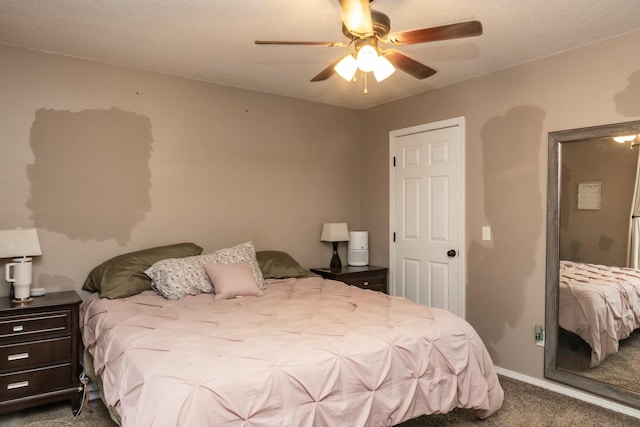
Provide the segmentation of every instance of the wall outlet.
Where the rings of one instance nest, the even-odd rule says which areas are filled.
[[[536,344],[539,346],[544,347],[545,343],[545,332],[541,325],[536,325],[534,331],[535,329],[535,336]]]

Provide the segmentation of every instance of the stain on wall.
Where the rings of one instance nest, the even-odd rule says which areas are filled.
[[[63,275],[53,274],[39,274],[37,282],[39,287],[44,287],[48,289],[73,289],[76,284],[72,278]]]
[[[598,243],[598,247],[599,247],[601,251],[606,252],[610,251],[612,246],[614,242],[614,238],[611,236],[601,235],[599,240]]]
[[[616,106],[616,112],[617,112],[628,117],[640,116],[640,71],[633,72],[628,79],[628,85],[624,90],[615,94],[614,99]]]
[[[565,258],[568,259],[580,259],[581,256],[582,242],[577,240],[570,240],[569,243],[570,247],[569,251],[571,258]],[[560,255],[561,260],[566,259],[561,256]]]
[[[143,220],[151,208],[150,194],[151,176],[149,161],[153,141],[149,117],[115,108],[83,110],[78,112],[62,111],[42,108],[36,111],[31,129],[30,144],[34,157],[34,162],[26,166],[31,189],[27,205],[36,228],[64,234],[73,240],[90,241],[105,241],[113,238],[120,246],[125,246],[129,241],[134,226]]]
[[[492,242],[471,241],[468,255],[468,270],[469,280],[475,282],[468,287],[467,300],[473,302],[473,310],[484,315],[488,336],[484,337],[485,344],[490,347],[501,340],[508,325],[516,326],[526,303],[528,277],[534,272],[539,235],[531,231],[543,229],[543,201],[540,189],[540,174],[543,169],[539,163],[539,154],[545,111],[535,106],[512,107],[506,114],[489,119],[481,130],[484,186],[484,208],[486,217],[492,229]]]

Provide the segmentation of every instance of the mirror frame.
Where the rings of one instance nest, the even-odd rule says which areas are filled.
[[[547,225],[546,274],[544,377],[618,402],[640,410],[640,394],[620,387],[597,380],[588,378],[557,367],[559,292],[559,253],[560,231],[559,217],[561,178],[561,143],[570,143],[588,139],[617,136],[616,135],[640,134],[640,120],[620,123],[552,132],[548,133],[548,162]]]

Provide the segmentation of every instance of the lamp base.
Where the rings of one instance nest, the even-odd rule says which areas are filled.
[[[333,248],[333,253],[330,264],[330,269],[335,271],[336,270],[341,270],[342,266],[340,258],[338,254],[338,246],[339,242],[332,242]]]
[[[30,297],[26,298],[20,298],[22,299],[13,298],[11,301],[14,303],[28,303],[34,301],[34,299],[33,297]]]

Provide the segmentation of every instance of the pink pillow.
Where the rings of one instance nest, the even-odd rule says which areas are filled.
[[[231,264],[221,264],[213,262],[203,264],[207,274],[214,287],[215,293],[215,300],[225,299],[229,299],[240,296],[262,296],[263,294],[257,283],[253,274],[252,266],[250,262],[243,262]]]

